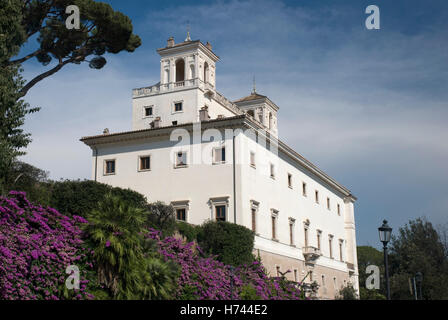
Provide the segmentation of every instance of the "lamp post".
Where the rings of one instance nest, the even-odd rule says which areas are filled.
[[[423,276],[421,272],[417,272],[415,276],[415,281],[417,282],[419,289],[419,291],[420,299],[423,300],[422,293],[422,280]]]
[[[390,294],[390,286],[389,281],[388,264],[387,245],[390,240],[392,231],[392,228],[388,226],[387,221],[388,220],[384,220],[383,225],[378,228],[380,241],[383,243],[384,258],[385,270],[385,277],[386,287],[387,299],[391,301]]]

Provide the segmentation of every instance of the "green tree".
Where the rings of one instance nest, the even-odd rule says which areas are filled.
[[[23,150],[31,141],[30,134],[24,132],[21,128],[24,123],[26,115],[38,111],[38,108],[31,108],[27,103],[20,99],[20,92],[23,88],[24,82],[20,75],[20,64],[8,65],[9,60],[17,54],[26,37],[25,31],[21,25],[21,1],[15,0],[0,2],[0,111],[0,192],[4,193],[8,191],[6,185],[10,170],[15,160],[18,156],[25,155]]]
[[[390,254],[391,278],[391,293],[393,299],[413,299],[410,290],[410,281],[418,271],[423,274],[422,293],[424,299],[448,299],[448,261],[444,246],[437,232],[431,223],[424,218],[408,221],[410,222],[398,230],[398,235],[392,237]]]
[[[383,283],[384,266],[383,253],[380,251],[370,246],[358,246],[357,249],[358,266],[359,272],[360,300],[374,300],[378,299],[381,300],[385,299],[385,289]],[[372,289],[367,289],[365,285],[368,274],[366,274],[366,268],[370,265],[375,265],[379,267],[380,271],[380,290]]]
[[[167,205],[163,202],[157,201],[158,202],[148,204],[146,207],[148,213],[146,222],[147,226],[161,231],[164,236],[168,236],[173,234],[176,228],[175,212],[173,206]]]
[[[4,194],[11,190],[25,191],[29,200],[39,203],[43,205],[48,205],[50,201],[50,193],[49,188],[46,187],[48,182],[48,172],[21,161],[14,161],[8,172],[5,173],[5,187]]]
[[[355,289],[354,289],[353,285],[349,283],[346,287],[341,288],[337,293],[335,297],[336,300],[357,300],[358,298],[358,296]]]
[[[226,264],[234,266],[239,266],[244,264],[248,264],[254,261],[253,249],[254,243],[254,233],[250,230],[243,226],[232,223],[220,221],[208,221],[202,225],[197,237],[198,243],[201,249],[205,252],[210,254],[217,255],[218,260]]]
[[[52,75],[60,70],[65,66],[72,63],[77,64],[88,62],[91,68],[100,69],[106,64],[105,53],[111,53],[115,54],[124,51],[132,52],[142,44],[139,37],[133,33],[133,26],[130,18],[120,12],[116,11],[108,4],[91,0],[8,0],[17,18],[13,25],[17,29],[15,39],[19,48],[33,36],[37,36],[38,47],[20,57],[3,61],[3,66],[16,66],[35,57],[43,65],[47,67],[53,60],[57,61],[48,70],[38,75],[25,84],[19,91],[18,98],[25,96],[28,91],[40,81]],[[66,24],[67,17],[66,8],[70,5],[77,5],[80,12],[80,29],[67,29]]]
[[[144,239],[146,214],[144,209],[133,207],[118,197],[108,194],[100,203],[97,209],[93,210],[87,217],[89,223],[85,228],[88,244],[93,250],[98,273],[98,282],[104,286],[109,297],[116,299],[168,299],[175,287],[176,269],[171,265],[162,261],[149,242]]]

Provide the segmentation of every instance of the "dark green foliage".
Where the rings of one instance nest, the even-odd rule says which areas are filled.
[[[391,288],[392,299],[414,299],[410,291],[409,279],[413,278],[418,271],[423,274],[422,290],[423,298],[428,300],[441,299],[448,299],[448,258],[443,244],[437,232],[429,221],[423,218],[409,221],[404,227],[399,229],[397,234],[393,238],[391,243],[390,258]]]
[[[100,69],[106,64],[106,60],[103,56],[106,52],[115,54],[124,51],[132,52],[142,44],[140,38],[133,33],[133,27],[130,18],[120,12],[116,11],[108,4],[91,0],[34,0],[30,1],[16,0],[8,0],[9,6],[8,10],[0,10],[1,19],[6,18],[8,14],[14,14],[14,19],[6,20],[16,29],[12,32],[14,43],[7,48],[15,54],[2,62],[2,66],[10,66],[22,63],[35,57],[44,67],[55,60],[56,64],[49,70],[37,76],[26,84],[20,91],[19,97],[24,96],[32,86],[47,77],[55,73],[69,63],[78,64],[82,62],[88,62],[90,67],[96,69]],[[66,24],[67,15],[66,8],[70,5],[78,6],[80,14],[80,29],[67,29]],[[18,53],[18,49],[30,39],[33,35],[37,35],[37,39],[39,46],[34,52],[30,52],[24,56],[14,60],[8,59]],[[93,57],[88,61],[87,57]]]
[[[175,212],[173,207],[171,205],[167,205],[159,201],[157,202],[146,205],[146,209],[149,214],[147,216],[147,226],[161,231],[164,236],[168,236],[173,234],[176,228]]]
[[[147,215],[144,209],[132,207],[129,203],[109,193],[103,199],[99,204],[87,217],[89,223],[85,228],[88,246],[93,249],[98,276],[98,282],[105,287],[106,295],[116,299],[169,299],[175,287],[175,280],[177,276],[177,268],[172,264],[164,262],[159,255],[150,240],[145,240],[144,234],[146,231],[144,227]]]
[[[239,296],[241,300],[261,300],[261,298],[256,294],[256,290],[252,285],[248,284],[249,285],[244,286]]]
[[[200,248],[205,252],[211,254],[216,255],[221,262],[235,266],[238,266],[251,263],[254,259],[253,252],[252,254],[254,243],[254,233],[243,226],[227,222],[217,221],[210,221],[203,224],[197,238]]]
[[[379,290],[375,290],[375,289],[370,290],[360,286],[360,299],[363,300],[386,300],[386,296],[380,293]]]
[[[12,163],[10,169],[3,175],[6,177],[2,194],[6,195],[10,190],[19,190],[27,193],[27,198],[32,201],[41,204],[48,205],[50,196],[49,189],[45,186],[48,178],[48,172],[46,172],[29,164],[18,161]]]
[[[374,300],[378,299],[380,300],[385,299],[385,295],[384,276],[384,259],[383,252],[376,249],[370,246],[358,246],[357,249],[359,276],[360,298],[362,300]],[[366,268],[370,265],[375,265],[379,267],[380,271],[380,290],[372,289],[365,289],[366,278],[370,275],[366,274]]]
[[[86,180],[82,181],[78,180],[74,181],[67,180],[65,181],[54,182],[48,185],[50,189],[50,205],[64,214],[70,215],[77,214],[75,215],[85,216],[98,207],[99,201],[103,200],[106,194],[110,193],[136,208],[145,208],[146,204],[146,198],[137,192],[131,190],[114,187],[93,181]]]
[[[196,226],[182,221],[178,221],[176,226],[177,230],[181,235],[185,237],[188,242],[196,241],[197,240],[197,236],[200,231],[201,226]]]
[[[358,298],[356,291],[354,288],[352,284],[349,284],[345,287],[340,289],[336,295],[335,299],[338,300],[357,300]]]

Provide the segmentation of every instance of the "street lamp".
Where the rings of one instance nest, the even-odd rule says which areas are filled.
[[[380,241],[384,244],[383,245],[384,257],[385,271],[386,291],[388,300],[391,300],[390,295],[390,288],[389,279],[388,266],[387,245],[390,240],[392,231],[392,228],[388,226],[387,221],[388,220],[384,220],[383,225],[378,228]]]
[[[417,282],[419,289],[419,291],[420,299],[423,300],[422,293],[422,282],[423,276],[421,272],[417,272],[415,275],[415,281]]]

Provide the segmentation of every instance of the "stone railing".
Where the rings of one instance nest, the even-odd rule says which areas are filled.
[[[193,87],[198,86],[199,78],[189,79],[177,82],[172,82],[165,84],[158,83],[152,86],[134,89],[133,90],[133,98],[138,97],[149,96],[165,92],[180,90]]]

